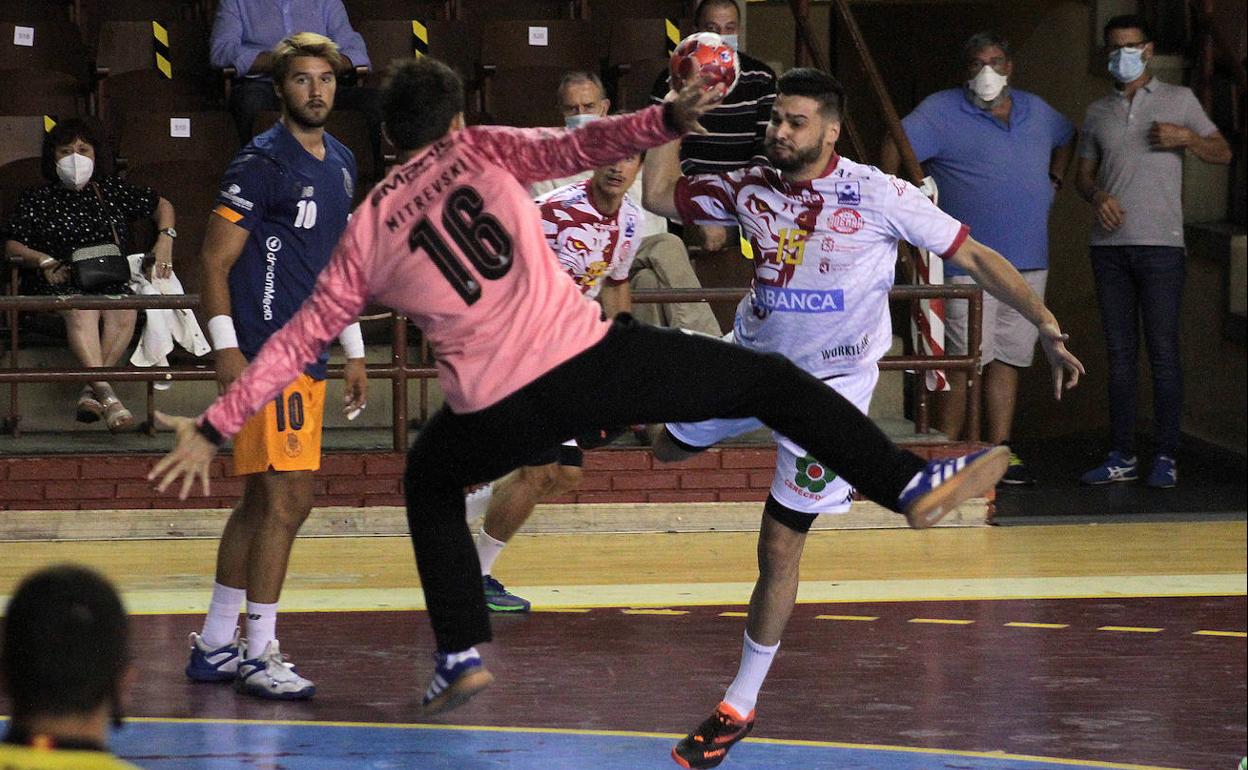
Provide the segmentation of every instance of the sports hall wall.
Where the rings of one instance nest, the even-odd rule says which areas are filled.
[[[1005,2],[955,3],[853,3],[854,11],[900,115],[905,115],[930,93],[956,84],[960,77],[959,47],[974,32],[990,29],[1004,35],[1015,49],[1014,86],[1036,93],[1079,127],[1088,104],[1107,93],[1111,83],[1092,44],[1100,35],[1096,18],[1135,10],[1136,2],[1012,0]],[[1108,427],[1107,364],[1087,247],[1093,212],[1074,191],[1073,172],[1055,202],[1050,220],[1050,270],[1047,301],[1072,338],[1071,347],[1087,365],[1089,375],[1080,386],[1055,404],[1044,367],[1033,367],[1022,376],[1015,436],[1048,437]],[[1189,230],[1189,270],[1184,299],[1183,337],[1186,395],[1183,431],[1243,452],[1248,434],[1245,385],[1248,380],[1244,342],[1227,340],[1222,329],[1226,310],[1227,266],[1197,246]],[[790,11],[783,3],[753,3],[748,6],[747,49],[780,70],[793,65],[795,29]],[[832,66],[849,91],[849,108],[875,164],[885,126],[846,35],[841,35]],[[1185,183],[1185,214],[1189,223],[1226,219],[1209,191],[1227,188],[1226,169],[1208,166],[1188,155]],[[1219,24],[1238,45],[1241,62],[1245,53],[1245,5],[1237,0],[1220,0],[1214,5]],[[810,24],[822,51],[828,51],[829,5],[815,3]],[[1152,401],[1146,357],[1141,353],[1140,425],[1151,425]],[[1159,76],[1169,82],[1183,82],[1178,57]],[[1244,189],[1242,162],[1237,185]],[[842,140],[840,151],[850,154],[848,143]]]

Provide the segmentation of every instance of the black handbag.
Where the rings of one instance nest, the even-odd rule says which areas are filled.
[[[81,290],[89,292],[106,286],[127,283],[131,276],[129,261],[121,252],[120,241],[115,225],[110,222],[115,242],[82,247],[73,251],[71,255],[72,274],[75,285]],[[99,187],[95,184],[95,191],[103,205],[104,199]]]

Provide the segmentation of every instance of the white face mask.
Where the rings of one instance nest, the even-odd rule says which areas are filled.
[[[598,119],[599,115],[591,114],[578,114],[570,115],[565,117],[565,127],[570,130],[578,129],[591,122]]]
[[[82,189],[92,177],[94,166],[93,158],[75,152],[58,160],[56,164],[56,171],[59,179],[65,186],[77,190]]]
[[[738,50],[738,34],[725,34],[720,36],[724,44],[730,47],[734,50]]]
[[[999,96],[1008,82],[1008,77],[999,73],[991,66],[985,64],[975,76],[967,82],[968,88],[980,99],[985,102],[991,102]]]

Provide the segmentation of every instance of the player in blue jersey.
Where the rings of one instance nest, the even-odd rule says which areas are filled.
[[[320,35],[302,32],[285,39],[272,50],[275,88],[282,103],[282,120],[247,144],[228,168],[203,242],[203,306],[216,352],[217,380],[223,392],[270,336],[286,323],[307,298],[348,221],[356,178],[356,162],[351,152],[322,128],[333,106],[340,56],[334,42]],[[239,431],[234,443],[234,473],[247,479],[242,498],[229,517],[219,546],[213,595],[202,633],[192,633],[187,676],[196,681],[234,681],[237,691],[270,699],[298,699],[313,696],[316,687],[282,659],[276,635],[277,605],[295,535],[310,512],[313,500],[313,472],[319,468],[328,356],[324,354]],[[351,418],[365,405],[366,389],[363,342],[357,322],[339,337],[347,356],[344,409]],[[239,607],[246,600],[245,635],[241,641],[237,626]]]

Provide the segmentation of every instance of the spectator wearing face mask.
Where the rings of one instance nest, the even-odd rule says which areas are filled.
[[[725,43],[737,50],[739,71],[738,83],[717,108],[704,115],[701,122],[707,133],[688,135],[682,139],[680,151],[681,171],[686,175],[725,173],[764,161],[763,143],[776,94],[776,75],[769,66],[738,48],[741,13],[736,0],[701,0],[695,10],[694,21],[697,32],[711,32],[721,36]],[[709,251],[716,251],[726,244],[727,228],[709,225],[700,227],[702,245]],[[650,102],[660,104],[670,89],[667,71],[656,78]]]
[[[1153,379],[1155,453],[1146,484],[1163,489],[1177,485],[1177,453],[1182,407],[1182,375],[1179,348],[1180,303],[1185,277],[1185,253],[1181,192],[1185,150],[1208,163],[1229,164],[1232,151],[1189,88],[1157,81],[1147,70],[1155,49],[1144,19],[1125,14],[1109,19],[1103,31],[1114,91],[1088,106],[1081,138],[1076,183],[1080,195],[1094,208],[1096,219],[1090,234],[1091,260],[1109,360],[1110,451],[1105,461],[1080,477],[1088,485],[1138,479],[1135,427],[1139,328],[1142,322]]]
[[[931,94],[902,123],[918,160],[937,184],[939,207],[969,226],[977,239],[1001,253],[1018,270],[1039,297],[1043,297],[1048,273],[1048,217],[1056,193],[1061,187],[1072,158],[1076,132],[1071,122],[1034,94],[1010,86],[1015,67],[1007,40],[985,31],[969,38],[962,50],[966,79],[962,86]],[[1032,364],[1037,338],[1037,330],[1013,309],[986,293],[983,300],[982,355],[986,440],[999,444],[1010,443],[1020,371]],[[952,438],[958,438],[964,429],[967,381],[965,371],[949,371],[950,391],[941,394],[939,428]],[[946,348],[951,355],[967,355],[967,301],[946,301]],[[1010,465],[1002,483],[1019,485],[1036,483],[1027,466],[1012,451]],[[901,157],[890,137],[882,147],[881,169],[897,174]],[[946,262],[946,283],[973,286],[975,280]]]
[[[48,183],[28,190],[21,195],[6,229],[5,254],[24,267],[21,292],[34,295],[131,294],[126,280],[83,289],[71,268],[75,252],[82,256],[84,249],[104,247],[124,253],[130,245],[129,228],[131,221],[146,217],[154,222],[158,233],[152,249],[154,277],[167,278],[172,274],[175,215],[173,206],[152,189],[129,184],[112,174],[103,135],[96,122],[67,118],[44,135],[41,170]],[[138,314],[134,309],[62,311],[71,350],[80,364],[88,368],[115,366],[130,343]],[[93,422],[103,418],[107,427],[114,432],[131,426],[133,416],[117,397],[107,381],[95,381],[82,388],[75,413],[79,422]]]
[[[678,237],[667,232],[666,220],[650,212],[644,212],[639,244],[628,276],[631,289],[694,289],[701,288],[683,241]],[[567,130],[575,130],[609,113],[611,103],[598,76],[589,72],[570,72],[563,77],[558,92],[558,106]],[[685,329],[715,336],[723,334],[707,302],[691,303],[640,303],[633,306],[631,312],[635,318],[651,325]],[[529,192],[535,198],[567,185],[588,179],[595,173],[591,170],[569,177],[530,184]],[[630,198],[641,201],[642,176],[639,172],[629,191]]]

